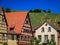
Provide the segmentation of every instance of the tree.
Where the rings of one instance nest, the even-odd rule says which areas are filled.
[[[31,12],[33,12],[33,10],[28,11]]]
[[[41,41],[35,37],[34,41],[35,39],[35,45],[39,45],[39,44]]]
[[[56,45],[56,43],[54,39],[51,39],[51,45]]]
[[[52,10],[48,9],[48,13],[51,13],[51,11]]]
[[[31,45],[33,45],[34,39],[35,38],[32,38],[28,41],[30,41]]]
[[[47,40],[47,45],[56,45],[56,43],[54,39],[51,39],[51,41]]]
[[[46,13],[46,10],[44,10],[42,11]]]
[[[34,9],[33,12],[41,12],[41,10],[39,9]]]
[[[5,11],[7,12],[11,12],[11,9],[10,8],[6,8]]]
[[[47,45],[51,45],[51,43],[48,39],[47,41]]]
[[[32,38],[30,39],[31,45],[40,45],[38,44],[42,41],[38,40],[35,36],[35,38]]]
[[[7,43],[3,43],[3,45],[9,45]]]

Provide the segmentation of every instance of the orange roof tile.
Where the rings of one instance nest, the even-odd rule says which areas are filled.
[[[17,34],[21,33],[22,28],[26,17],[27,16],[27,12],[6,12],[5,15],[8,26],[8,30],[9,30],[11,29],[9,28],[14,26],[15,28],[14,27],[14,32]]]

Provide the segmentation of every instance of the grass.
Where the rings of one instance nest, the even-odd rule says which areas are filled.
[[[48,21],[52,23],[52,24],[56,24],[59,20],[60,22],[60,14],[56,14],[50,13],[50,14],[45,13],[41,12],[43,13],[29,13],[30,17],[30,19],[32,26],[39,26],[44,23],[45,19],[46,21],[46,17],[47,17]],[[45,16],[45,14],[47,14],[47,16]]]

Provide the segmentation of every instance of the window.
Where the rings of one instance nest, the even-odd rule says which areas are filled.
[[[54,39],[55,41],[55,35],[51,35],[51,39]]]
[[[31,33],[31,30],[28,30],[24,29],[23,32],[27,33]]]
[[[42,27],[42,31],[40,32],[44,32],[44,27]]]
[[[48,32],[51,32],[51,27],[48,27]]]
[[[26,20],[26,24],[28,24],[28,20]]]
[[[4,15],[2,18],[2,22],[5,22]]]
[[[33,31],[29,30],[29,34],[30,33]]]
[[[47,26],[47,24],[44,25]]]
[[[38,39],[41,40],[41,35],[38,35]]]
[[[5,38],[5,34],[2,34],[2,40],[6,39]]]
[[[16,37],[16,40],[18,40],[20,36],[18,34]]]
[[[12,35],[12,40],[14,40],[14,35]]]
[[[27,32],[26,28],[25,30],[24,28],[23,32]]]
[[[28,24],[28,22],[29,22],[27,18],[26,19],[25,23]]]
[[[20,36],[21,40],[23,40],[23,35]]]
[[[26,34],[24,37],[25,38],[27,38]]]
[[[8,35],[8,39],[11,39],[11,35]]]
[[[14,30],[14,27],[10,27],[10,30]]]
[[[44,42],[47,43],[48,37],[48,35],[45,35],[44,38]]]

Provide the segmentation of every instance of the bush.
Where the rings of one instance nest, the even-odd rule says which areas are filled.
[[[34,38],[31,38],[30,41],[31,45],[41,45],[39,43],[42,41],[38,40],[35,36]]]
[[[10,8],[6,8],[5,11],[7,12],[11,12],[11,9]]]
[[[9,45],[7,43],[3,43],[3,45]]]
[[[47,40],[47,45],[56,45],[56,43],[54,39],[51,39],[51,41]]]

